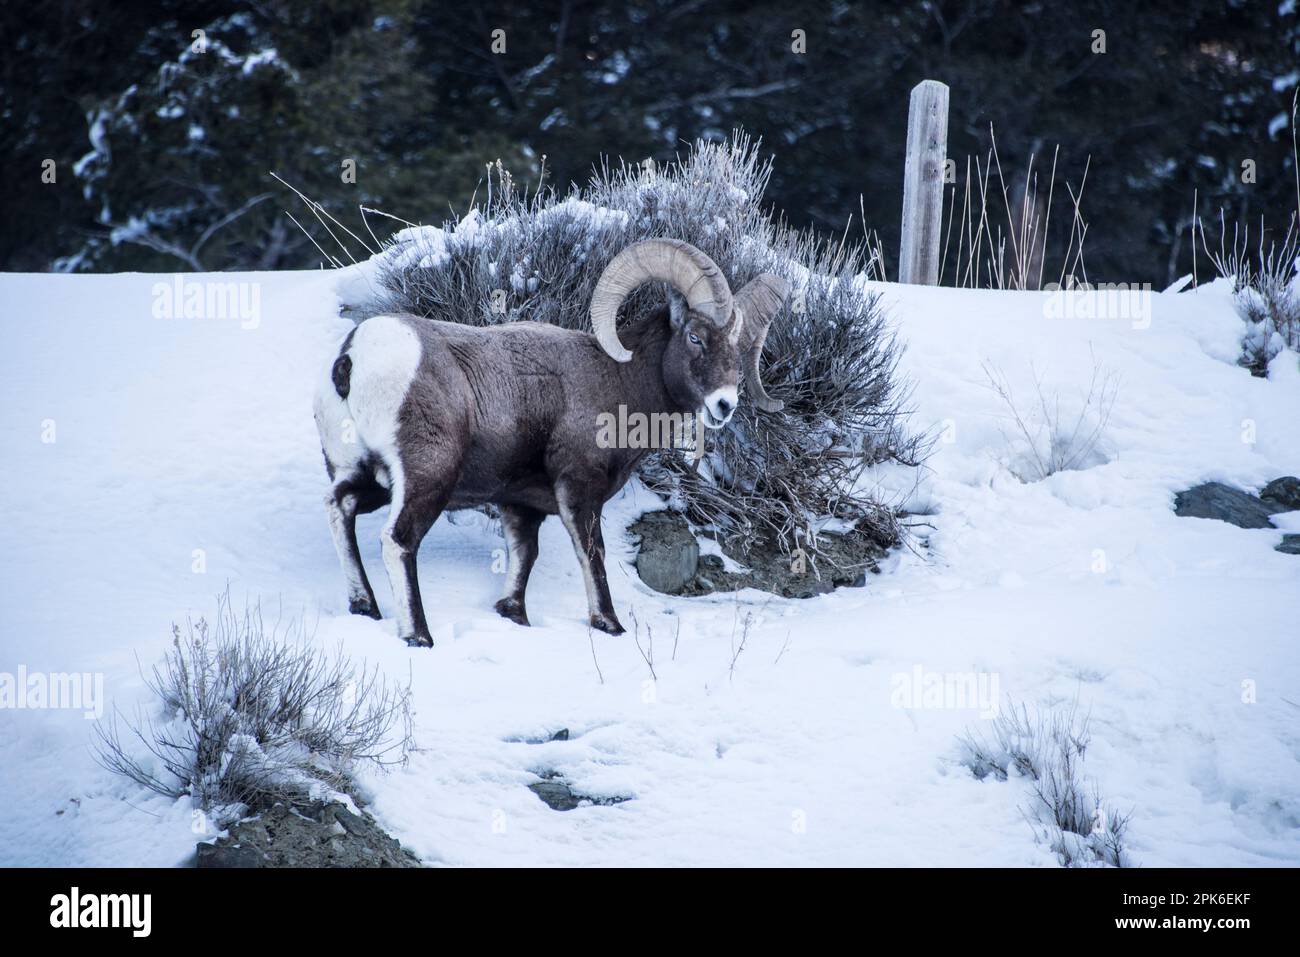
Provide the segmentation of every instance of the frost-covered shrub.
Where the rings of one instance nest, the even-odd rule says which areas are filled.
[[[1033,795],[1029,805],[1020,809],[1036,835],[1055,852],[1062,866],[1131,866],[1125,840],[1130,815],[1105,807],[1096,786],[1085,781],[1080,767],[1090,739],[1087,716],[1079,718],[1076,707],[1032,719],[1023,704],[1018,707],[1008,703],[992,721],[988,736],[971,731],[958,740],[962,762],[981,780],[991,777],[1005,782],[1011,775],[1030,781]]]
[[[1234,226],[1230,247],[1225,217],[1220,213],[1220,238],[1218,251],[1212,251],[1206,239],[1204,224],[1198,221],[1202,244],[1219,275],[1232,283],[1235,304],[1246,325],[1239,362],[1259,378],[1267,375],[1269,363],[1284,349],[1300,351],[1300,211],[1292,214],[1285,236],[1279,241],[1265,242],[1262,222],[1260,226],[1260,237],[1253,249],[1249,226]]]
[[[1300,352],[1300,251],[1294,238],[1290,237],[1289,248],[1279,253],[1277,258],[1287,263],[1268,269],[1268,263],[1258,270],[1249,273],[1243,281],[1238,281],[1235,291],[1236,305],[1247,325],[1241,362],[1258,376],[1266,375],[1269,363],[1286,347]]]
[[[1081,389],[1077,397],[1065,396],[1048,389],[1038,374],[1034,374],[1034,395],[1023,402],[1018,399],[1006,375],[997,366],[985,363],[984,370],[990,389],[1002,400],[1010,426],[1002,430],[1010,470],[1023,482],[1039,481],[1059,472],[1089,468],[1104,463],[1107,457],[1101,446],[1118,393],[1118,376],[1094,358],[1092,371],[1086,390]]]
[[[190,796],[194,804],[222,822],[238,815],[242,808],[280,798],[311,795],[321,789],[344,790],[359,762],[383,766],[404,761],[409,747],[409,690],[389,687],[375,670],[357,669],[345,656],[322,657],[296,627],[265,629],[259,606],[247,607],[241,617],[232,610],[228,594],[219,597],[214,623],[188,622],[185,630],[173,625],[173,647],[145,680],[161,706],[160,718],[125,721],[125,740],[116,716],[97,730],[96,754],[102,765],[168,797]]]
[[[513,321],[538,321],[576,329],[589,329],[588,309],[594,287],[607,262],[626,245],[650,237],[685,239],[713,257],[737,289],[764,270],[791,281],[793,295],[772,323],[764,351],[763,377],[769,391],[786,404],[783,413],[764,414],[744,400],[730,427],[710,437],[711,447],[698,468],[675,450],[656,453],[641,466],[641,477],[699,524],[712,526],[743,544],[763,536],[791,549],[799,536],[810,541],[812,520],[829,515],[860,520],[888,544],[900,534],[894,514],[853,485],[864,467],[887,459],[915,463],[923,456],[922,442],[902,426],[907,391],[895,371],[900,348],[886,326],[875,296],[858,279],[872,261],[865,247],[792,230],[761,207],[770,169],[749,139],[737,134],[727,143],[698,142],[686,157],[664,167],[627,165],[599,170],[587,187],[561,197],[545,189],[526,196],[499,165],[490,175],[487,199],[453,227],[410,227],[393,236],[344,291],[346,311],[358,319],[390,310],[479,325]],[[626,302],[624,319],[639,317],[664,303],[664,290],[647,285]]]
[[[1268,238],[1264,217],[1260,218],[1257,240],[1251,240],[1251,223],[1234,223],[1230,243],[1226,215],[1221,207],[1219,214],[1219,238],[1217,252],[1208,241],[1205,226],[1199,216],[1194,217],[1192,228],[1193,253],[1198,230],[1202,246],[1219,276],[1231,281],[1237,308],[1246,325],[1239,362],[1258,377],[1267,376],[1269,364],[1285,347],[1300,352],[1300,179],[1296,179],[1296,207],[1290,216],[1286,232],[1280,240]],[[1293,96],[1290,123],[1293,149],[1292,166],[1300,171],[1300,128],[1297,124],[1300,108],[1300,89]]]

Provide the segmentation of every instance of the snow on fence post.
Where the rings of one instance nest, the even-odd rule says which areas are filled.
[[[904,180],[899,269],[898,280],[903,283],[935,285],[938,281],[944,166],[946,160],[949,87],[935,80],[923,80],[912,89],[910,99]]]

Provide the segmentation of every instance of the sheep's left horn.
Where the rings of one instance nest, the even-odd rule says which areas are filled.
[[[718,266],[704,252],[683,240],[653,239],[638,242],[626,248],[611,260],[600,277],[592,298],[590,313],[594,333],[605,351],[617,361],[624,362],[631,360],[631,353],[622,345],[615,328],[617,311],[625,298],[639,286],[648,281],[668,281],[687,301],[689,308],[710,317],[717,326],[724,327],[732,320],[733,300],[729,285]]]
[[[768,412],[780,411],[785,405],[772,397],[765,391],[759,372],[759,361],[771,321],[789,294],[790,286],[783,278],[770,273],[764,273],[748,283],[734,296],[740,323],[740,344],[744,365],[746,387],[758,408]]]

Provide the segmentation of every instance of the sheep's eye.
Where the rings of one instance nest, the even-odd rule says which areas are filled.
[[[690,343],[697,346],[701,346],[702,342],[700,338],[694,333],[688,333],[688,339]]]

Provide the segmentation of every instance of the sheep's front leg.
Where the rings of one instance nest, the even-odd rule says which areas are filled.
[[[501,519],[508,546],[508,558],[507,579],[503,596],[494,606],[496,611],[504,617],[520,625],[529,626],[525,605],[525,593],[530,573],[538,553],[538,530],[545,517],[545,513],[525,506],[501,506]]]
[[[617,619],[608,587],[604,562],[605,551],[601,529],[602,499],[594,497],[577,483],[560,485],[556,490],[559,515],[572,539],[577,557],[583,572],[586,588],[591,626],[613,635],[622,634],[625,630]]]

